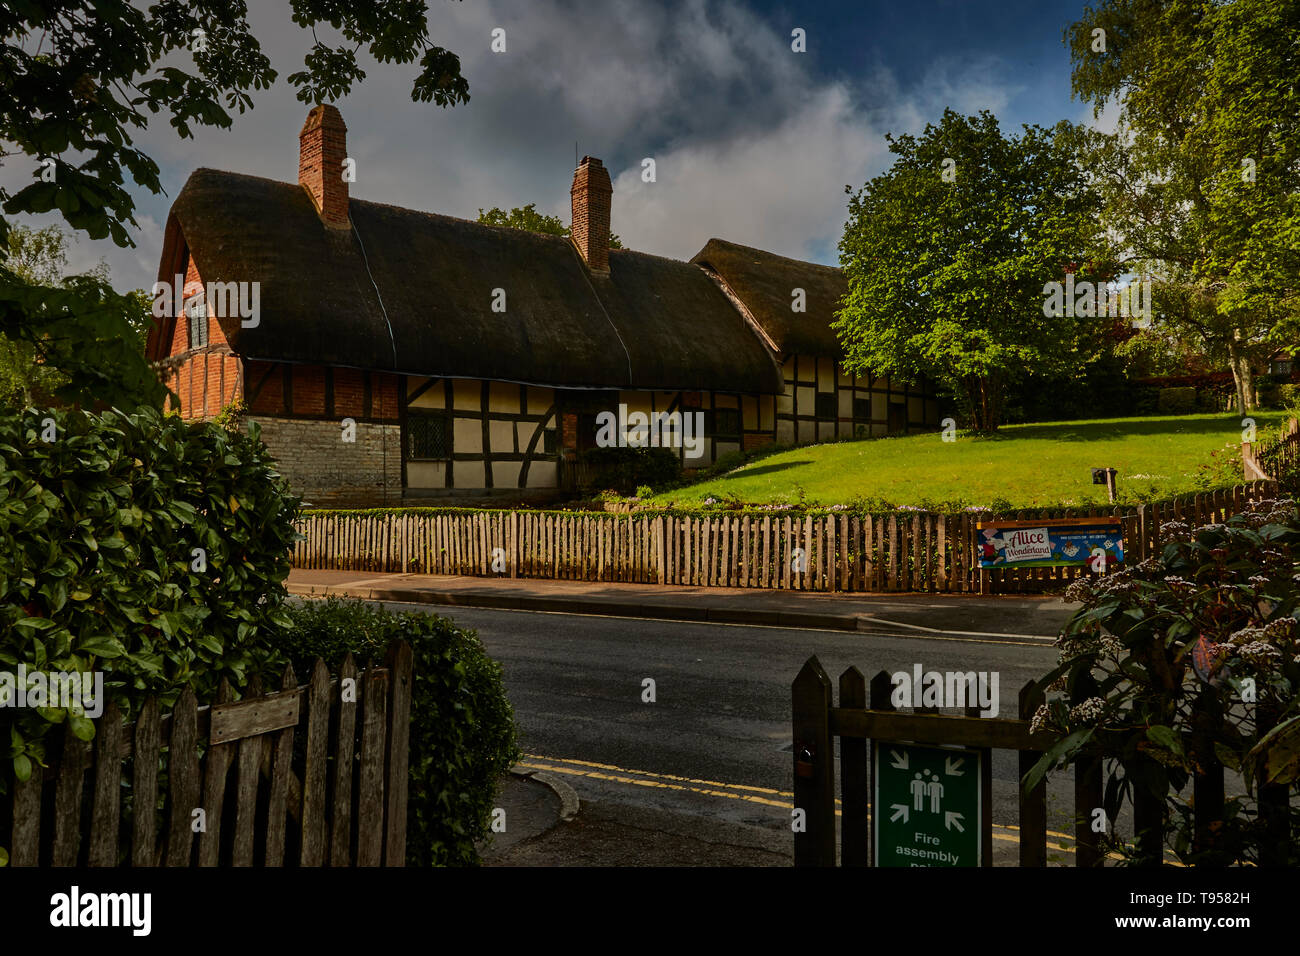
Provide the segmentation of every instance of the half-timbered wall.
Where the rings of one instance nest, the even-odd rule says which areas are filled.
[[[852,437],[875,437],[935,427],[939,424],[938,404],[932,392],[922,386],[894,384],[885,376],[853,376],[845,374],[833,358],[796,355],[788,357],[782,366],[786,392],[776,399],[776,440],[782,444],[798,444]]]
[[[460,379],[424,379],[412,376],[404,378],[405,396],[403,411],[405,484],[407,488],[496,491],[504,489],[553,488],[557,485],[558,425],[555,389],[510,383]],[[422,426],[443,438],[442,443],[415,444],[421,418],[432,420]]]

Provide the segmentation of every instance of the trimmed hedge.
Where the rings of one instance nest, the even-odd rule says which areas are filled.
[[[359,661],[369,659],[381,664],[391,642],[408,640],[414,654],[407,865],[471,865],[479,862],[475,844],[486,838],[498,780],[519,757],[513,711],[504,691],[500,664],[489,657],[473,631],[459,628],[448,618],[410,612],[392,613],[357,600],[334,597],[285,607],[292,625],[277,642],[300,676],[308,674],[316,656],[334,664],[350,652]]]

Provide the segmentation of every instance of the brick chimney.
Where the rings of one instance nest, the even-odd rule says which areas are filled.
[[[600,159],[585,156],[575,171],[571,192],[572,214],[571,236],[576,247],[592,273],[609,275],[609,248],[611,229],[611,205],[612,187],[609,175]]]
[[[336,106],[326,104],[312,107],[300,135],[299,182],[310,194],[323,222],[330,227],[345,228],[349,226],[348,209],[349,199],[347,182],[343,178],[343,164],[346,157],[346,128]]]

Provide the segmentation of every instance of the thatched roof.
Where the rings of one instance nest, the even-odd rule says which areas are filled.
[[[843,352],[830,325],[848,287],[841,269],[788,258],[761,250],[714,238],[691,261],[715,271],[744,304],[783,356],[802,354],[840,357]],[[793,291],[801,287],[806,295],[805,312],[792,312]]]
[[[231,347],[245,358],[343,366],[414,374],[501,380],[565,387],[713,390],[758,393],[780,393],[781,377],[772,355],[706,273],[690,264],[624,250],[611,250],[609,278],[591,276],[569,240],[352,199],[349,210],[356,232],[325,228],[305,190],[298,185],[201,168],[192,174],[172,207],[159,278],[169,282],[179,243],[186,244],[204,282],[260,282],[260,324],[243,329],[237,316],[220,320]],[[491,311],[495,289],[505,289],[506,312]]]

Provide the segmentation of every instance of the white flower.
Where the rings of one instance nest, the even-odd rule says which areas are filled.
[[[1072,707],[1069,714],[1070,723],[1093,723],[1104,714],[1105,702],[1101,698],[1092,697]]]
[[[1269,644],[1260,641],[1256,641],[1241,646],[1238,651],[1239,656],[1250,663],[1259,666],[1265,665],[1272,660],[1280,660],[1282,655],[1278,649]]]

